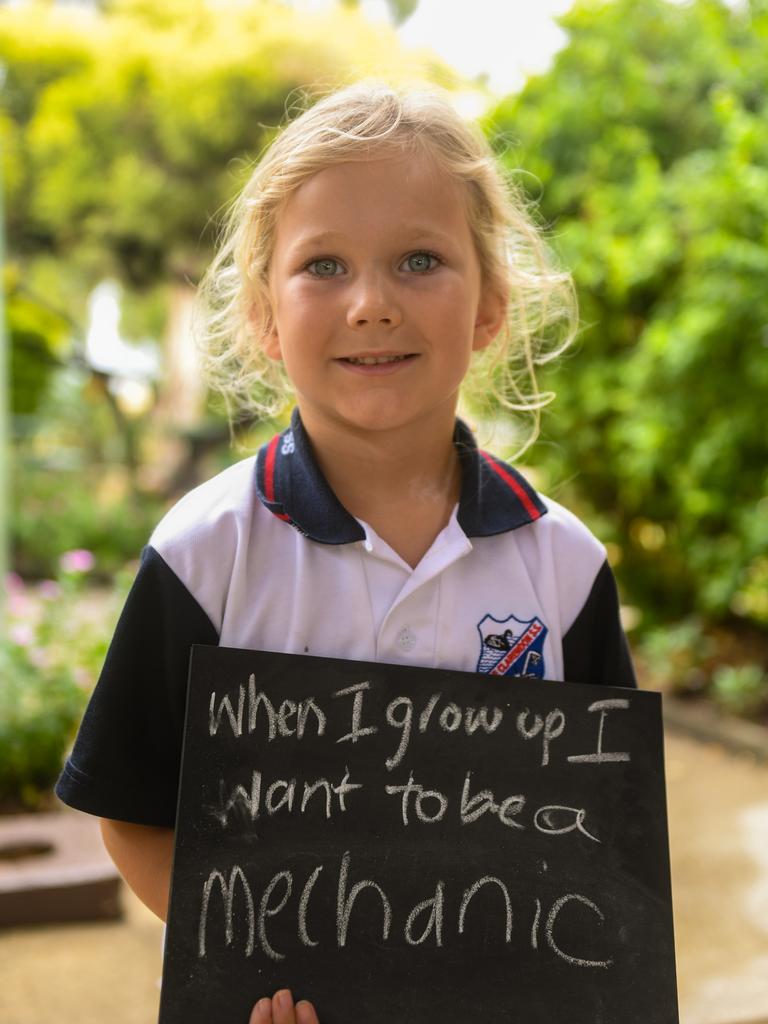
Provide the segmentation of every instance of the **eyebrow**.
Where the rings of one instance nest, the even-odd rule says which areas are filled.
[[[411,240],[411,244],[416,244],[420,241],[435,241],[441,244],[450,244],[452,238],[444,233],[434,229],[416,225],[403,226],[402,232]],[[336,241],[344,241],[346,236],[340,232],[331,230],[301,237],[297,240],[294,247],[299,248],[310,247]]]

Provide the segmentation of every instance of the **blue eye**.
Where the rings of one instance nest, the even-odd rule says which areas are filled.
[[[330,277],[335,276],[340,265],[337,260],[330,258],[321,258],[310,262],[306,265],[305,269],[309,270],[314,276],[321,277]]]
[[[406,259],[404,263],[411,271],[418,273],[427,273],[435,269],[439,262],[439,258],[432,253],[425,251],[420,251],[411,254]]]
[[[413,273],[420,275],[432,272],[441,262],[440,258],[428,251],[417,251],[406,257],[401,267],[406,269]],[[309,261],[303,269],[316,278],[331,278],[343,273],[343,265],[336,259],[329,257],[324,257]]]

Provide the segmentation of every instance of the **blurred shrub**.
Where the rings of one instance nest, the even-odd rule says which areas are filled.
[[[703,623],[699,618],[692,617],[673,624],[648,630],[637,647],[637,653],[654,686],[666,691],[682,695],[701,693],[706,689],[709,683],[708,663],[715,650],[714,640],[704,632]]]
[[[65,262],[77,264],[92,284],[113,275],[135,289],[154,285],[160,280],[195,280],[209,260],[215,233],[214,216],[227,203],[296,97],[293,91],[311,82],[328,88],[364,74],[379,73],[402,78],[427,70],[451,82],[453,73],[436,59],[405,50],[391,26],[371,23],[358,12],[333,8],[325,12],[300,11],[285,3],[209,3],[204,0],[167,0],[161,5],[140,0],[111,0],[72,11],[62,4],[3,5],[0,9],[0,51],[5,69],[4,116],[0,113],[0,136],[9,193],[8,228],[11,246],[29,258],[55,251]],[[399,0],[397,16],[406,17],[410,3]]]
[[[693,616],[676,623],[647,630],[637,642],[635,651],[641,680],[646,680],[651,686],[681,697],[706,696],[726,712],[752,719],[762,719],[768,715],[768,673],[760,661],[764,655],[764,644],[760,631],[753,628],[708,629],[701,618]]]
[[[12,544],[14,567],[22,576],[40,578],[54,576],[62,553],[74,548],[86,548],[94,553],[100,578],[111,575],[131,559],[137,558],[167,506],[160,499],[142,494],[134,495],[117,485],[112,492],[105,484],[106,470],[102,467],[67,470],[40,463],[18,466],[13,491]]]
[[[558,395],[532,459],[544,472],[549,492],[578,507],[622,555],[616,567],[629,601],[644,611],[640,629],[697,614],[712,622],[736,617],[763,627],[768,623],[765,594],[768,541],[768,446],[764,421],[768,400],[768,87],[768,9],[762,0],[732,6],[718,0],[675,4],[657,0],[576,4],[561,20],[571,39],[547,73],[530,79],[522,93],[501,103],[486,124],[511,170],[522,165],[529,174],[515,176],[539,203],[552,239],[576,279],[584,328],[580,341],[541,382]]]
[[[712,683],[712,694],[719,705],[729,712],[746,717],[755,717],[768,710],[768,676],[760,665],[752,663],[738,666],[721,666],[714,673]]]
[[[739,587],[734,596],[732,606],[735,612],[751,619],[764,627],[768,627],[768,556],[757,558],[743,571],[739,583]],[[768,516],[768,506],[763,513]]]
[[[64,553],[58,580],[48,580],[35,587],[26,586],[17,575],[7,578],[9,628],[7,637],[0,644],[0,807],[7,811],[44,806],[50,789],[58,775],[90,691],[98,675],[118,613],[133,574],[130,568],[119,573],[114,587],[107,591],[93,591],[85,586],[94,562],[92,553],[83,550]]]
[[[42,796],[54,783],[61,769],[66,749],[83,709],[85,694],[65,667],[43,671],[32,662],[27,646],[8,642],[0,650],[0,805],[33,808],[39,804]]]
[[[3,276],[5,288],[7,327],[10,337],[10,409],[14,416],[28,416],[36,412],[45,396],[53,374],[60,363],[60,358],[67,344],[68,325],[64,319],[33,300],[20,289],[18,279],[18,268],[6,266]]]

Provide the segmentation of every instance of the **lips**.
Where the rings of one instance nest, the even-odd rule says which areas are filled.
[[[405,369],[419,358],[418,353],[405,353],[361,353],[336,359],[337,364],[347,371],[368,376],[379,376],[393,374]]]
[[[398,362],[410,358],[410,354],[403,354],[399,355],[360,356],[345,357],[342,361],[348,362],[354,365],[379,365]]]

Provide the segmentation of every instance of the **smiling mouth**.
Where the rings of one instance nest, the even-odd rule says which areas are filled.
[[[401,362],[413,358],[413,354],[405,354],[401,355],[366,356],[360,357],[344,357],[341,361],[355,365],[363,365],[367,366],[380,365]]]

